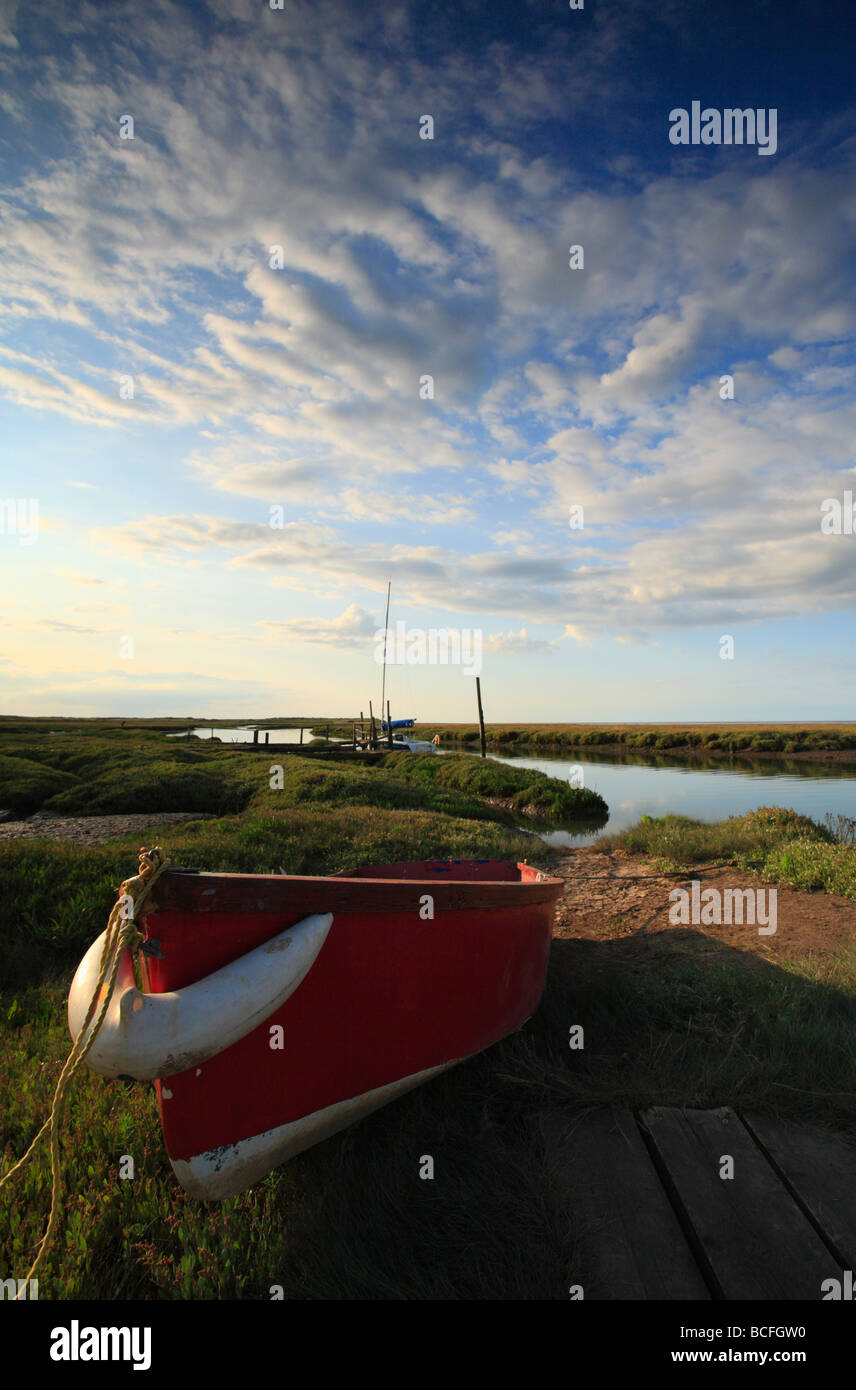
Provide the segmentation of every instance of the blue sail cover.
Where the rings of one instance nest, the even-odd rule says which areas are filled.
[[[391,727],[393,731],[399,729],[409,729],[414,727],[416,721],[412,718],[391,721]],[[387,720],[381,721],[381,728],[384,733],[388,730]]]

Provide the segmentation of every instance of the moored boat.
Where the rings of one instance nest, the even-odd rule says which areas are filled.
[[[277,1165],[518,1029],[536,1009],[545,981],[555,904],[565,885],[530,866],[493,861],[426,862],[378,865],[328,877],[218,874],[168,869],[156,881],[136,923],[144,938],[144,991],[136,987],[129,953],[125,952],[115,994],[87,1062],[104,1075],[155,1079],[167,1153],[182,1187],[201,1199],[225,1198],[255,1183]],[[95,942],[78,970],[69,999],[69,1023],[75,1037],[83,1025],[100,954],[100,942]]]
[[[409,731],[414,729],[417,722],[415,718],[393,720],[388,724],[386,720],[381,720],[381,731],[385,736],[391,728],[393,748],[400,751],[433,752],[437,751],[440,741],[439,735],[435,735],[432,740],[421,740]]]
[[[440,741],[439,734],[431,740],[420,740],[408,734],[398,733],[393,733],[392,740],[393,751],[427,752],[432,753],[437,751]]]
[[[377,747],[381,750],[391,748],[395,751],[404,751],[434,753],[438,751],[440,736],[436,735],[430,740],[417,738],[411,731],[415,728],[416,720],[412,718],[392,720],[390,725],[385,719],[380,722],[381,733],[373,738],[362,727],[358,735],[355,725],[354,736],[354,746],[363,751]]]

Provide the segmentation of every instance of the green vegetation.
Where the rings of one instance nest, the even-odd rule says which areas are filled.
[[[856,750],[856,724],[811,726],[786,725],[612,725],[559,724],[545,725],[510,725],[492,724],[486,726],[486,743],[491,748],[552,751],[603,747],[650,751],[694,752],[720,756],[751,752],[767,754],[815,754]],[[458,744],[478,747],[479,735],[478,725],[420,725],[419,735],[428,739],[439,733],[442,746]]]
[[[770,964],[748,949],[736,952],[691,929],[598,940],[556,939],[542,1008],[521,1032],[273,1172],[253,1189],[223,1203],[204,1205],[182,1193],[166,1160],[152,1087],[109,1082],[83,1069],[74,1084],[60,1134],[68,1183],[59,1238],[39,1276],[43,1299],[269,1299],[272,1284],[294,1299],[566,1299],[570,1282],[586,1283],[584,1241],[547,1182],[537,1114],[546,1109],[577,1113],[599,1104],[733,1106],[821,1122],[854,1136],[856,955],[852,952]],[[541,841],[519,834],[512,819],[527,805],[566,816],[570,788],[491,761],[384,754],[374,766],[283,755],[283,787],[269,787],[272,756],[216,746],[169,743],[141,729],[77,728],[55,738],[29,727],[0,730],[2,804],[27,787],[28,808],[58,799],[69,809],[138,811],[143,793],[153,810],[199,809],[210,792],[218,816],[92,848],[30,840],[0,842],[0,1031],[5,1081],[0,1112],[0,1169],[5,1172],[24,1151],[44,1120],[68,1047],[65,1007],[70,976],[84,948],[104,927],[119,881],[135,870],[138,841],[159,842],[177,862],[213,870],[326,872],[381,860],[438,857],[550,858]],[[644,821],[618,841],[671,867],[731,859],[767,873],[778,860],[853,865],[846,825],[823,827],[775,807],[713,827],[675,817]],[[51,1200],[46,1146],[0,1193],[0,1275],[24,1277],[44,1230]],[[435,1157],[435,1181],[419,1181],[419,1154]],[[568,1051],[569,1025],[585,1027],[585,1050]],[[135,1179],[118,1178],[121,1156],[134,1157]]]
[[[95,729],[56,737],[28,731],[0,734],[0,805],[24,816],[40,808],[66,815],[100,815],[139,812],[180,811],[227,814],[244,810],[263,779],[259,755],[237,753],[225,745],[168,741],[158,733]]]
[[[482,799],[501,802],[514,811],[547,821],[575,822],[583,820],[595,828],[605,822],[609,810],[601,796],[589,789],[574,788],[568,783],[533,770],[526,770],[525,780],[521,780],[522,769],[492,760],[458,756],[414,755],[406,753],[392,753],[385,756],[386,765],[411,785],[459,789]]]
[[[644,815],[637,825],[617,835],[602,838],[599,844],[623,847],[650,858],[666,871],[690,869],[699,864],[732,863],[742,869],[757,872],[769,880],[798,888],[831,892],[856,899],[856,848],[852,842],[852,823],[839,816],[836,826],[823,826],[787,808],[763,808],[713,824],[673,815],[656,818]]]
[[[562,1102],[581,1108],[614,1103],[643,1108],[653,1104],[707,1108],[726,1105],[834,1127],[856,1142],[856,1051],[851,1044],[856,1020],[856,949],[834,956],[808,955],[773,965],[751,953],[722,945],[691,927],[600,942],[556,942],[550,985],[539,1020],[539,1036],[557,1036],[568,1018],[584,1025],[586,1044],[572,1068],[560,1057],[548,1060],[530,1034],[530,1065],[518,1064],[518,1083],[530,1086],[544,1105]]]
[[[218,742],[168,740],[156,732],[103,728],[93,721],[92,728],[55,736],[25,728],[0,733],[0,805],[24,817],[38,809],[69,815],[97,815],[183,811],[228,816],[248,811],[256,816],[306,802],[428,810],[465,817],[503,819],[502,809],[487,805],[488,798],[505,800],[507,812],[533,806],[544,820],[604,818],[606,805],[597,794],[577,789],[533,770],[508,768],[493,761],[481,763],[462,755],[439,758],[431,754],[387,754],[369,764],[360,760],[315,759],[310,755],[257,751]],[[283,788],[270,790],[270,766],[283,766]]]

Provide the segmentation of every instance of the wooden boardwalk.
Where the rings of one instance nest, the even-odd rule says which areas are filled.
[[[845,1271],[856,1271],[856,1150],[838,1137],[818,1129],[779,1122],[725,1108],[710,1111],[656,1107],[636,1115],[624,1107],[569,1115],[549,1111],[540,1116],[540,1128],[546,1145],[548,1178],[581,1237],[586,1300],[820,1300],[830,1296],[828,1280],[845,1280]]]

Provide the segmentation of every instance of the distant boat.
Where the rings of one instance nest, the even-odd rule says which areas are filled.
[[[401,733],[393,733],[392,741],[394,750],[401,751],[405,749],[412,752],[436,752],[440,742],[440,735],[435,735],[434,739],[430,741],[417,739]]]
[[[401,730],[410,730],[415,724],[415,719],[392,719],[392,746],[393,752],[426,753],[437,753],[442,736],[436,733],[433,738],[416,738]],[[389,748],[389,730],[384,719],[384,733],[377,735],[377,745],[381,752]],[[371,738],[364,733],[356,736],[356,746],[364,750],[372,747]]]
[[[431,753],[437,752],[441,737],[436,734],[432,740],[421,740],[407,732],[415,727],[416,722],[415,718],[391,720],[393,751],[405,751]],[[381,723],[382,733],[376,737],[380,751],[389,748],[389,725],[385,719]],[[356,737],[356,746],[364,750],[371,748],[371,738],[364,733]]]
[[[137,922],[155,954],[143,954],[144,991],[137,990],[130,953],[124,953],[113,999],[86,1063],[105,1076],[155,1080],[167,1153],[179,1182],[194,1197],[220,1200],[253,1185],[278,1165],[520,1028],[537,1007],[545,981],[555,906],[565,884],[525,864],[474,860],[382,864],[328,877],[223,874],[169,869],[156,881]],[[78,1036],[97,980],[103,937],[94,943],[77,970],[69,998],[69,1031]]]
[[[414,717],[409,719],[391,720],[392,738],[393,748],[399,751],[404,749],[417,752],[436,752],[440,741],[439,735],[435,735],[433,740],[420,740],[409,734],[401,731],[413,729],[417,721]],[[385,719],[381,723],[382,734],[387,734],[390,727]],[[382,743],[381,746],[389,746]]]

